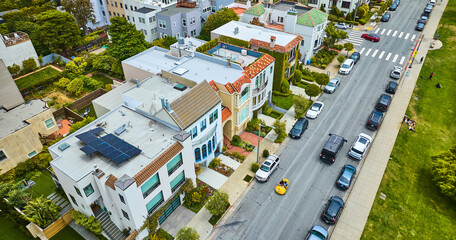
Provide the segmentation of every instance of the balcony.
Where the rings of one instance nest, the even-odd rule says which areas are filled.
[[[267,101],[268,97],[264,97],[263,100],[258,102],[254,105],[252,105],[252,111],[255,111],[262,107],[266,101]]]
[[[13,32],[15,33],[10,33],[2,36],[2,39],[7,48],[8,47],[30,40],[29,36],[26,33],[22,32]]]
[[[254,89],[253,88],[252,94],[254,97],[262,92],[266,87],[268,83],[268,81],[265,82],[261,85],[258,87]]]
[[[317,46],[313,48],[314,53],[318,52],[323,46],[323,41],[321,41],[320,45]]]

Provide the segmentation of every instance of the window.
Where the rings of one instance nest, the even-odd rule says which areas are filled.
[[[133,17],[132,16],[132,21],[135,22],[135,18]]]
[[[113,1],[111,1],[111,6],[113,6]]]
[[[241,94],[240,105],[242,105],[249,97],[249,87],[245,87],[247,88],[244,88],[244,90],[242,90]]]
[[[157,28],[153,28],[152,30],[151,28],[151,34],[153,34],[157,33]]]
[[[207,149],[206,145],[203,145],[202,148],[202,153],[203,159],[207,158]]]
[[[137,10],[137,7],[135,5],[135,10]]]
[[[166,22],[162,20],[158,20],[159,26],[161,28],[166,29]]]
[[[153,176],[148,180],[141,186],[141,190],[143,194],[144,199],[145,198],[157,188],[160,184],[159,176],[157,172],[154,176]]]
[[[149,23],[151,23],[155,21],[155,16],[151,17],[149,17]]]
[[[183,170],[179,175],[170,182],[170,184],[172,192],[176,192],[174,191],[177,190],[179,186],[183,185],[181,184],[185,181],[185,177],[184,172]]]
[[[128,9],[128,5],[126,4],[125,4],[125,9],[129,10]]]
[[[123,210],[121,210],[124,217],[128,220],[130,220],[128,214]]]
[[[212,143],[213,149],[214,151],[216,147],[215,134],[212,138]]]
[[[180,153],[177,155],[169,162],[167,164],[168,175],[170,175],[176,171],[179,167],[183,165],[183,162],[181,153]]]
[[[193,18],[190,18],[190,25],[194,25],[196,22],[195,17],[191,17]]]
[[[105,11],[102,11],[102,15],[105,16],[106,16]]]
[[[307,3],[312,4],[317,4],[318,0],[309,0],[309,2]]]
[[[173,22],[173,27],[176,27],[176,22]]]
[[[249,106],[247,105],[241,110],[240,115],[239,123],[245,122],[243,121],[248,118],[249,114]]]
[[[147,30],[142,30],[145,36],[146,34],[147,36]]]
[[[4,154],[3,150],[0,150],[0,161],[2,161],[6,159],[7,159],[7,157],[5,153]]]
[[[123,8],[123,3],[120,3],[120,8]]]
[[[176,38],[179,39],[180,37],[180,33],[176,33]]]
[[[186,38],[188,35],[186,31],[184,31],[183,34],[184,37]]]
[[[195,126],[191,131],[192,140],[193,139],[197,137],[197,127]]]
[[[125,204],[125,200],[123,196],[119,194],[120,201]]]
[[[211,113],[209,117],[209,122],[211,125],[214,121],[213,117],[213,113]]]
[[[272,65],[270,68],[270,73],[272,73],[273,69]]]
[[[182,26],[185,27],[186,27],[186,19],[182,19]]]
[[[133,10],[133,6],[131,4],[130,8],[132,12]]]
[[[196,148],[194,152],[195,152],[195,162],[197,162],[201,161],[201,155],[200,148]]]
[[[210,7],[212,8],[212,11],[213,13],[217,11],[216,10],[215,6]]]
[[[99,0],[100,5],[103,5],[103,1],[101,0]]]
[[[206,119],[204,119],[201,123],[201,127],[200,131],[203,132],[206,128]]]
[[[129,21],[130,20],[130,16],[127,15],[127,20]]]
[[[126,15],[122,14],[122,17],[125,18],[125,16]]]
[[[77,187],[74,186],[75,189],[78,195],[80,195],[82,198],[82,195],[80,191]]]
[[[77,206],[78,206],[78,205],[74,197],[70,194],[69,195],[73,203]]]
[[[44,121],[44,122],[46,126],[47,130],[48,129],[52,127],[55,126],[54,120],[51,118],[48,119]]]
[[[343,0],[341,7],[344,8],[350,8],[350,2],[344,1]]]
[[[33,157],[37,154],[36,151],[33,151],[27,155],[29,156],[27,157],[32,158]]]
[[[116,8],[117,6],[117,2],[114,2],[115,6]]]
[[[191,35],[192,37],[196,36],[196,29],[191,31]]]
[[[88,197],[94,192],[93,188],[91,184],[90,184],[83,189],[85,193],[86,197]]]
[[[210,139],[207,145],[208,153],[209,156],[212,152],[212,146],[211,141]]]
[[[149,214],[153,213],[154,210],[160,206],[160,204],[164,202],[163,195],[161,191],[160,193],[156,195],[153,199],[146,204],[146,208],[147,208]]]
[[[278,22],[283,23],[283,17],[278,16]]]
[[[304,46],[304,40],[301,40],[301,46]]]
[[[218,118],[218,110],[215,110],[213,114],[214,114],[214,120],[215,122]]]

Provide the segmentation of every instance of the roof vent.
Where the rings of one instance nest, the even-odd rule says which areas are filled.
[[[240,28],[236,27],[234,29],[234,33],[233,31],[234,35],[237,35],[239,33],[239,29]]]
[[[120,135],[124,132],[126,131],[126,124],[123,124],[123,125],[114,131],[114,132],[116,135]]]
[[[70,147],[70,145],[69,144],[65,142],[65,143],[59,145],[58,148],[62,151],[63,151]]]
[[[181,84],[178,84],[173,87],[173,88],[180,91],[183,91],[188,88],[186,86]]]

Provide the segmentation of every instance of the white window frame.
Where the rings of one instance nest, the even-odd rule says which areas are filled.
[[[160,20],[158,20],[158,24],[160,28],[165,29],[166,29],[166,21]]]
[[[185,27],[187,26],[186,21],[186,19],[182,19],[182,26]]]

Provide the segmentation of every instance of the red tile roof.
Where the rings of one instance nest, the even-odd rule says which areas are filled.
[[[271,49],[270,44],[271,43],[262,41],[256,39],[252,39],[250,40],[250,44],[266,49],[267,49],[280,52],[285,53],[292,49],[293,48],[303,39],[302,37],[298,35],[291,41],[287,44],[288,45],[283,46],[276,44]]]
[[[214,81],[215,80],[210,81],[209,83],[214,90],[215,92],[219,91],[219,89],[216,85]]]
[[[237,92],[241,92],[242,86],[243,84],[247,83],[251,83],[251,79],[273,62],[276,60],[273,57],[268,54],[263,54],[263,56],[258,59],[250,65],[244,68],[244,75],[237,80],[233,83],[231,84]]]
[[[118,179],[118,178],[111,174],[110,175],[106,182],[105,183],[106,185],[114,190],[115,190],[115,186],[114,185],[115,181],[119,180]]]
[[[232,112],[228,109],[230,108],[226,107],[222,110],[222,123],[226,121],[232,114]]]

